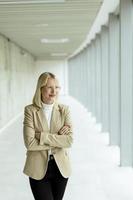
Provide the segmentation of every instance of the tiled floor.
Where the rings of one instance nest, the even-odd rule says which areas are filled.
[[[109,146],[108,143],[108,134],[100,132],[100,127],[95,123],[95,119],[92,118],[85,108],[73,99],[68,97],[64,99],[62,96],[61,100],[70,106],[74,127],[74,142],[73,147],[70,151],[73,172],[69,180],[65,194],[64,199],[65,200],[129,200],[133,199],[133,169],[129,167],[125,168],[119,166],[119,150],[117,147]],[[22,124],[22,117],[14,124],[0,135],[0,200],[34,200],[29,186],[28,177],[23,174],[23,168],[25,160],[25,148],[23,143]]]

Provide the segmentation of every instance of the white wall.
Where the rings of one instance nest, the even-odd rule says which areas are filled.
[[[58,77],[61,87],[61,90],[60,95],[67,95],[68,91],[68,86],[67,75],[68,77],[67,68],[67,61],[63,60],[55,61],[39,61],[39,59],[36,63],[36,68],[37,72],[36,73],[37,77],[36,82],[38,78],[41,73],[46,72],[50,72],[54,74]]]
[[[33,91],[34,86],[35,70],[35,62],[33,57],[28,52],[24,51],[22,53],[22,48],[21,48],[14,43],[10,41],[5,37],[1,35],[0,36],[0,129],[5,126],[15,118],[18,114],[22,112],[24,107],[27,103],[31,102],[31,98]]]

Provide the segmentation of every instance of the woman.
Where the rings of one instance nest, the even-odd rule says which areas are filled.
[[[24,120],[23,124],[24,124],[23,132],[24,138],[24,143],[27,149],[27,156],[23,172],[29,177],[29,181],[32,192],[35,200],[62,200],[65,190],[68,179],[71,173],[71,167],[68,153],[67,148],[71,147],[73,141],[72,126],[69,109],[67,105],[59,104],[57,100],[60,88],[59,83],[55,75],[49,72],[44,72],[46,73],[41,74],[38,80],[37,86],[35,94],[33,98],[33,103],[25,107]]]

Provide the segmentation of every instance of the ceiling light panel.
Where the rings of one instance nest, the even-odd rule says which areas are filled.
[[[29,0],[25,1],[27,0],[22,0],[16,1],[8,0],[2,1],[0,0],[0,5],[15,4],[38,4],[42,3],[40,4],[47,3],[62,3],[66,1],[64,0],[37,0],[39,1],[35,0]]]
[[[69,39],[67,38],[56,39],[52,39],[42,38],[41,41],[41,43],[65,43],[69,42]]]
[[[66,53],[53,53],[50,55],[55,56],[66,56],[68,54]]]

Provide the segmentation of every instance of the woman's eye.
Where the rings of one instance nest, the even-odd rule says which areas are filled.
[[[54,89],[53,87],[49,86],[46,87],[49,89]],[[56,85],[55,89],[61,89],[59,88],[61,87],[57,86]]]

